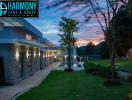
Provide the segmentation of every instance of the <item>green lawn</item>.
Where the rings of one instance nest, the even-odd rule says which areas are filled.
[[[124,84],[120,86],[107,87],[103,85],[104,79],[103,79],[99,77],[92,76],[88,74],[83,71],[77,72],[67,73],[59,71],[53,71],[38,87],[34,88],[26,93],[17,98],[16,100],[125,100],[126,97],[129,90],[132,85],[132,83],[122,82]]]
[[[116,59],[116,65],[118,65],[118,69],[125,70],[131,72],[132,72],[132,60],[126,60],[119,58],[121,59]],[[104,65],[108,66],[110,63],[110,61],[105,59],[103,60],[97,60],[91,61],[97,64]]]

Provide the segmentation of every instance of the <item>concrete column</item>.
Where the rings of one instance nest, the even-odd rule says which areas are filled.
[[[32,66],[32,72],[33,74],[37,71],[35,71],[36,67],[36,59],[37,53],[36,48],[34,48],[33,53]]]
[[[46,50],[44,53],[44,67],[47,67],[46,62],[47,59],[46,54]]]
[[[8,65],[8,71],[7,75],[8,73],[7,77],[7,81],[6,82],[10,84],[15,84],[19,82],[19,62],[17,58],[16,57],[16,52],[19,52],[19,48],[15,47],[15,45],[7,45],[9,46],[8,49],[9,47],[9,52]]]
[[[51,52],[49,52],[49,66],[51,63]]]
[[[20,53],[23,53],[24,54],[24,58],[22,59],[24,64],[22,65],[24,65],[23,68],[24,74],[23,78],[26,78],[28,75],[28,59],[26,55],[27,51],[27,50],[26,46],[21,46]]]
[[[46,67],[48,67],[48,54],[46,50]]]
[[[37,55],[36,59],[37,57],[36,62],[36,71],[40,70],[40,51],[41,50],[37,49]]]
[[[64,65],[68,66],[67,65],[67,60],[68,54],[67,47],[64,47]]]
[[[43,51],[40,51],[40,70],[43,70],[44,66],[44,59],[43,54],[44,56]]]
[[[48,51],[47,55],[48,53],[48,67],[50,64],[50,56]]]

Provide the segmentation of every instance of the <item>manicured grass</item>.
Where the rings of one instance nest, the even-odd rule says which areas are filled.
[[[100,78],[101,77],[92,76],[88,74],[83,71],[77,72],[73,72],[69,73],[58,71],[53,71],[38,87],[34,88],[26,93],[25,93],[16,99],[19,100],[125,100],[126,97],[129,90],[132,85],[131,83],[123,82],[122,81],[123,85],[119,86],[108,87],[103,85],[104,79]]]
[[[122,70],[126,70],[127,71],[132,72],[132,60],[126,60],[119,58],[120,59],[116,59],[116,65],[118,65],[118,69]],[[105,59],[103,60],[97,60],[91,61],[97,64],[109,66],[110,62],[109,60]]]

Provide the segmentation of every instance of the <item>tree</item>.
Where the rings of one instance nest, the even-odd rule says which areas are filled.
[[[94,53],[95,45],[93,42],[89,42],[87,46],[87,55],[92,55]]]
[[[65,69],[65,71],[72,71],[71,66],[71,49],[73,45],[74,45],[76,40],[73,36],[73,33],[77,31],[78,30],[77,23],[78,25],[78,21],[64,17],[62,17],[62,20],[59,24],[60,28],[59,26],[59,31],[63,33],[58,35],[61,37],[60,42],[61,44],[67,47],[68,51],[68,69]]]
[[[100,49],[99,47],[100,51],[99,49],[101,57],[104,58],[109,58],[110,57],[109,53],[109,49],[107,44],[106,41],[104,41],[100,43]]]
[[[126,56],[126,54],[129,48],[132,48],[132,27],[131,29],[132,25],[132,6],[129,6],[130,5],[132,5],[132,2],[129,2],[128,5],[128,6],[126,6],[121,7],[121,8],[116,16],[115,27],[115,32],[116,30],[115,34],[116,40],[115,39],[116,49],[116,53],[120,56]]]
[[[87,46],[80,46],[82,47],[78,47],[77,50],[77,54],[80,56],[87,56]]]

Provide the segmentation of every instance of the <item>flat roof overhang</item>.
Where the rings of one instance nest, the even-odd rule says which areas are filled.
[[[52,47],[48,47],[48,46],[43,44],[36,41],[32,41],[20,39],[5,39],[7,38],[3,39],[4,38],[0,39],[0,44],[6,44],[4,45],[9,44],[13,44],[26,45],[31,46],[37,48],[38,48],[42,51],[49,50],[56,50],[56,48]]]
[[[0,39],[0,44],[14,44],[27,45],[34,47],[42,48],[46,48],[47,46],[38,42],[34,41],[25,40],[21,39],[2,39],[4,38]]]
[[[6,27],[6,26],[11,27],[16,27],[14,26],[19,27],[20,27],[24,29],[25,30],[30,31],[30,34],[40,37],[42,37],[42,33],[31,24],[26,20],[23,18],[18,18],[20,19],[14,18],[0,18],[0,23],[4,24],[2,25]]]

